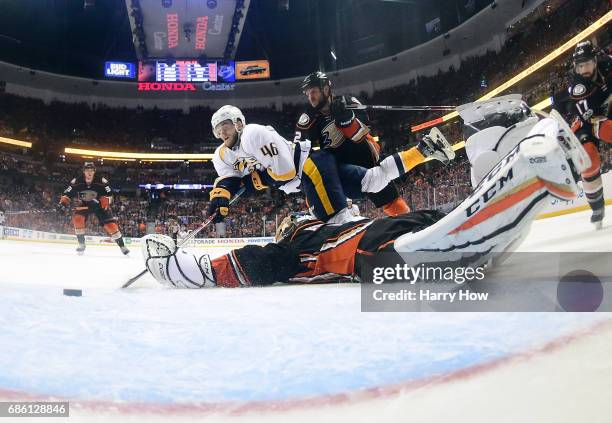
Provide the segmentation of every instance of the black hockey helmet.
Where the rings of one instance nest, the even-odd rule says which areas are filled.
[[[331,82],[326,74],[320,71],[316,71],[306,76],[303,81],[301,85],[302,90],[304,91],[309,88],[313,87],[317,87],[321,89],[326,86],[331,86]]]
[[[574,64],[586,62],[590,60],[596,60],[597,53],[594,47],[591,42],[592,41],[587,40],[579,43],[576,46],[574,52],[572,56]]]
[[[95,166],[93,162],[85,162],[83,165],[82,169],[83,171],[89,169],[96,170]]]

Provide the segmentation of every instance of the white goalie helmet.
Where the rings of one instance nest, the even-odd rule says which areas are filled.
[[[211,122],[213,133],[216,138],[220,138],[219,134],[216,130],[217,125],[227,120],[231,120],[235,126],[238,119],[245,125],[245,118],[240,109],[234,106],[230,105],[224,105],[214,113],[211,119]]]

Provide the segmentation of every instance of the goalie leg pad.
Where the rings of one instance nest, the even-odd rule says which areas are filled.
[[[406,234],[396,240],[395,249],[400,253],[423,251],[428,252],[444,252],[451,253],[447,260],[460,259],[463,254],[503,252],[511,245],[515,248],[519,243],[514,242],[526,234],[534,218],[545,205],[548,194],[565,199],[574,199],[579,191],[573,179],[564,151],[560,147],[556,138],[548,137],[542,134],[535,134],[518,145],[503,158],[480,183],[468,198],[444,218],[433,225],[419,232]]]
[[[172,238],[164,235],[152,234],[144,237],[141,242],[141,249],[145,263],[147,269],[158,282],[165,286],[175,288],[202,288],[215,286],[215,279],[209,255],[205,254],[199,257],[188,251],[177,247]]]

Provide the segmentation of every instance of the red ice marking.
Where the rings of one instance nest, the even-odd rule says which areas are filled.
[[[425,386],[429,387],[472,378],[510,364],[515,364],[557,351],[570,344],[588,336],[594,335],[603,329],[612,327],[612,318],[548,342],[541,346],[522,352],[515,353],[483,363],[441,374],[410,381],[339,394],[317,396],[317,397],[286,400],[278,400],[243,402],[194,403],[188,404],[157,404],[132,402],[128,403],[90,400],[75,401],[55,396],[41,395],[34,395],[16,391],[0,389],[0,397],[4,400],[39,401],[70,401],[70,408],[113,413],[136,414],[161,414],[172,415],[225,413],[231,415],[238,415],[256,412],[277,412],[303,408],[320,407],[343,404],[348,405],[363,401],[378,399],[411,392]]]

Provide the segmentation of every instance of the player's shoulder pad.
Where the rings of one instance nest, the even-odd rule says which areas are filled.
[[[311,107],[307,107],[298,119],[296,126],[301,129],[309,129],[313,125],[316,120],[318,115],[316,110]]]
[[[268,131],[270,127],[265,126],[258,124],[251,123],[246,125],[245,125],[242,131],[241,136],[241,140],[244,140],[246,137],[261,133],[264,131]]]
[[[77,178],[73,178],[70,182],[70,185],[75,185],[77,182]]]
[[[220,144],[215,150],[214,154],[213,155],[213,160],[215,159],[219,159],[223,161],[225,157],[225,153],[226,147],[224,144]]]
[[[108,184],[108,180],[106,178],[102,177],[101,178],[101,182],[104,184]]]
[[[581,99],[585,97],[585,96],[592,87],[591,81],[587,80],[580,75],[573,72],[570,81],[569,85],[568,90],[569,97],[573,100]]]
[[[579,98],[583,96],[587,91],[587,87],[584,83],[577,81],[577,82],[571,85],[570,84],[569,93],[572,98]]]

